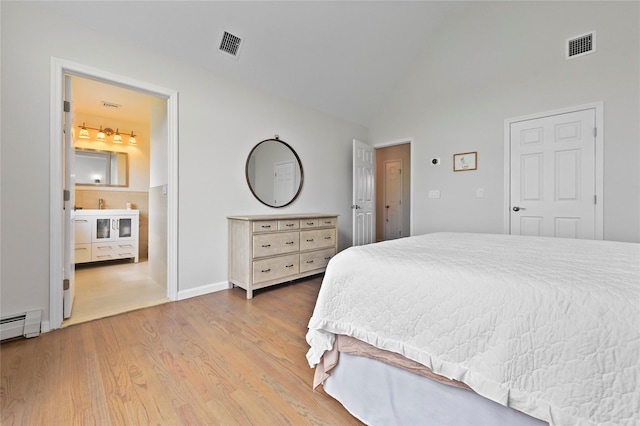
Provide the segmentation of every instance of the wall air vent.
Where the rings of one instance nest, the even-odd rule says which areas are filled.
[[[593,53],[596,51],[596,46],[595,31],[568,39],[566,45],[566,59],[569,59]]]
[[[240,48],[242,43],[242,39],[241,38],[226,31],[224,31],[222,35],[221,40],[219,46],[220,51],[237,59],[239,55]]]

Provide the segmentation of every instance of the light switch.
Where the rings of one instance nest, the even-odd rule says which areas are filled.
[[[480,187],[476,189],[476,197],[481,198],[485,197],[484,196],[484,189]]]
[[[440,190],[429,190],[428,194],[428,198],[435,199],[439,199],[440,197]]]

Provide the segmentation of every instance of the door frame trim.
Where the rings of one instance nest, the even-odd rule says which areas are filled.
[[[397,145],[408,144],[410,145],[410,207],[409,211],[410,219],[409,223],[410,231],[410,236],[414,236],[414,205],[415,207],[414,198],[414,193],[415,189],[414,180],[414,172],[415,168],[414,166],[415,162],[414,157],[414,137],[406,137],[408,138],[403,138],[385,142],[376,143],[372,145],[374,149],[384,148]]]
[[[511,178],[511,137],[510,132],[511,124],[518,122],[575,112],[593,109],[595,112],[595,123],[597,130],[595,138],[595,195],[597,200],[595,210],[595,239],[600,240],[604,239],[604,182],[603,178],[604,164],[604,101],[590,103],[522,116],[504,119],[504,164],[503,233],[510,234]]]
[[[50,269],[49,318],[48,325],[43,321],[43,332],[61,327],[63,318],[62,288],[63,240],[62,230],[63,220],[63,200],[62,195],[63,187],[62,146],[59,139],[62,134],[64,87],[64,74],[86,78],[146,93],[150,95],[166,99],[167,105],[168,186],[167,203],[167,298],[173,301],[177,300],[178,286],[178,251],[178,91],[165,88],[52,56],[50,67],[51,82],[50,87],[50,230],[49,238],[50,256]]]

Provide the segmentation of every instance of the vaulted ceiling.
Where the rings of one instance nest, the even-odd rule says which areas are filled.
[[[149,1],[42,1],[29,4],[63,16],[75,23],[123,41],[209,70],[255,88],[366,126],[370,123],[379,105],[384,102],[414,63],[432,32],[445,23],[447,18],[464,7],[466,2],[447,1]],[[226,31],[243,39],[238,57],[234,58],[219,51],[221,35]]]

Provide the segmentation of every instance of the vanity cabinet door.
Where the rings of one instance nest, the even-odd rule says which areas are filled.
[[[92,242],[99,242],[110,241],[115,239],[115,226],[112,219],[109,217],[98,217],[93,220],[92,233]]]

